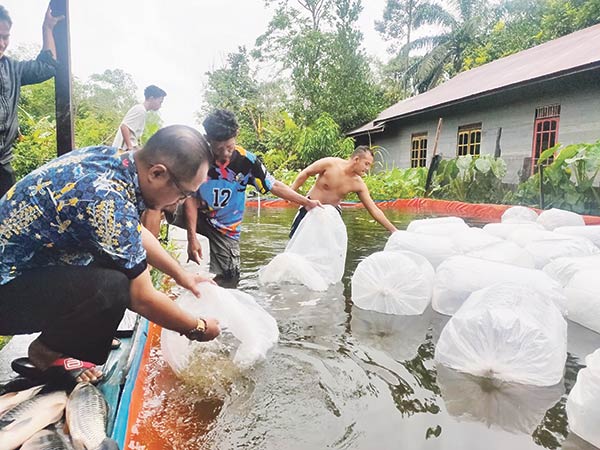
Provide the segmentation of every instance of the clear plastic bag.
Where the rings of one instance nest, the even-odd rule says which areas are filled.
[[[590,256],[561,257],[554,259],[548,264],[542,270],[553,279],[559,282],[562,286],[566,286],[575,274],[580,271],[588,269],[594,269],[600,267],[600,255],[594,255]]]
[[[595,268],[576,272],[565,287],[565,292],[568,302],[568,316],[571,321],[578,323],[600,334],[600,265]]]
[[[525,223],[536,222],[538,215],[536,211],[530,208],[522,206],[514,206],[509,208],[502,214],[501,219],[501,223],[511,223],[515,224],[520,223]]]
[[[449,237],[443,236],[434,236],[408,232],[403,230],[400,230],[393,233],[389,238],[385,246],[384,251],[410,251],[422,255],[431,263],[434,268],[446,259],[459,253],[453,242]]]
[[[585,224],[583,217],[576,213],[555,208],[543,211],[537,218],[537,223],[541,225],[548,230],[552,231],[559,227],[570,226],[584,226]]]
[[[515,223],[511,222],[506,223],[493,223],[487,224],[483,226],[483,230],[486,232],[502,239],[508,239],[511,234],[516,231],[521,230],[538,231],[545,230],[542,226],[534,222]]]
[[[578,372],[577,380],[569,394],[566,405],[566,410],[570,429],[579,436],[595,446],[600,447],[600,428],[598,425],[600,422],[600,390],[600,348],[586,357],[586,367],[582,369]]]
[[[567,356],[567,323],[554,303],[536,290],[524,285],[508,283],[501,283],[474,292],[450,320],[443,330],[436,346],[435,357],[436,362],[459,371],[483,377],[524,384],[540,386],[553,386],[561,381]]]
[[[432,306],[435,311],[448,315],[454,314],[471,294],[476,291],[498,283],[508,282],[534,288],[556,304],[560,311],[566,314],[566,299],[562,287],[554,280],[540,270],[532,269],[466,256],[455,256],[447,260],[437,268],[435,278],[432,299]]]
[[[467,253],[487,246],[496,243],[502,242],[502,239],[492,235],[479,228],[475,228],[473,227],[453,233],[450,238],[453,242],[455,247],[462,253]]]
[[[421,315],[430,303],[434,273],[433,267],[423,256],[410,252],[399,252],[383,251],[372,254],[359,263],[352,277],[352,301],[359,308],[380,312],[385,314],[408,315]]]
[[[413,232],[417,232],[420,227],[425,227],[433,225],[450,224],[461,224],[466,226],[466,224],[462,218],[451,216],[446,217],[439,217],[423,219],[419,219],[411,221],[407,227],[406,231]]]
[[[600,249],[587,239],[582,237],[574,237],[564,236],[563,239],[536,240],[529,243],[523,247],[527,252],[531,254],[534,260],[536,268],[542,269],[553,260],[560,257],[579,256],[591,256],[595,254],[600,254]]]
[[[191,292],[187,291],[176,300],[177,305],[190,314],[201,317],[212,317],[218,319],[223,332],[221,336],[208,343],[191,341],[178,333],[167,329],[162,329],[161,340],[161,346],[164,358],[172,369],[179,374],[191,364],[191,360],[196,351],[202,352],[203,348],[207,347],[213,350],[220,340],[228,340],[228,348],[231,340],[227,335],[233,335],[239,343],[236,348],[229,348],[233,363],[239,367],[246,368],[266,357],[268,350],[278,341],[279,333],[275,319],[268,313],[248,294],[232,289],[225,289],[210,283],[200,283],[201,298],[196,298]]]
[[[576,237],[583,237],[588,239],[595,245],[600,248],[600,225],[589,225],[585,226],[569,226],[559,227],[554,230],[554,232],[571,236]]]
[[[327,291],[329,284],[311,263],[302,256],[291,252],[284,252],[274,257],[270,263],[259,270],[259,281],[263,284],[269,284],[286,283],[303,285],[314,291]]]
[[[477,258],[509,264],[531,269],[535,268],[535,263],[533,257],[527,252],[513,242],[500,240],[500,241],[466,253],[467,256],[471,256]]]

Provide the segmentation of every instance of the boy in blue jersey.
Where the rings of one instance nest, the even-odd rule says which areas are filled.
[[[207,236],[210,244],[210,271],[216,274],[215,281],[223,287],[236,287],[239,281],[240,271],[240,249],[239,244],[240,232],[245,206],[245,189],[251,183],[262,195],[271,192],[278,197],[301,205],[308,210],[320,205],[319,201],[310,199],[297,193],[284,184],[274,179],[257,156],[235,144],[239,126],[233,113],[226,110],[216,110],[205,118],[203,125],[215,159],[208,172],[207,181],[201,185],[195,195],[184,203],[184,214],[175,220],[176,225],[186,228],[188,235],[188,257],[199,264],[201,256],[201,247],[195,233]]]

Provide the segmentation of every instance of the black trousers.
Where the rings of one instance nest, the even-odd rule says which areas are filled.
[[[123,315],[130,302],[129,291],[130,280],[122,273],[116,270],[93,266],[82,267],[70,266],[55,266],[30,270],[0,287],[0,335],[14,335],[41,332],[40,341],[52,350],[72,357],[102,365],[108,357],[112,339]]]
[[[16,180],[15,174],[13,169],[10,163],[4,164],[5,165],[0,164],[0,198],[15,184]]]

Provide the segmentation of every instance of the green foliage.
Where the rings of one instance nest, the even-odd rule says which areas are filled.
[[[55,124],[49,120],[49,117],[34,117],[28,114],[24,111],[20,110],[20,122],[23,128],[27,130],[26,134],[20,136],[15,144],[13,153],[14,157],[12,163],[17,179],[21,178],[41,165],[56,157],[56,141]]]
[[[354,140],[351,138],[341,138],[339,128],[336,122],[327,114],[323,113],[314,123],[312,126],[305,127],[299,137],[298,141],[295,145],[295,150],[298,160],[301,165],[305,166],[323,157],[332,156],[343,158],[347,158],[352,152],[354,148]]]
[[[365,177],[365,182],[372,197],[377,200],[390,200],[402,198],[408,198],[423,197],[425,193],[425,185],[427,174],[427,168],[419,168],[405,169],[393,168],[393,169],[370,174]],[[349,199],[358,199],[354,193]]]
[[[564,209],[583,214],[600,214],[600,189],[598,185],[598,175],[600,171],[600,141],[593,144],[575,144],[564,147],[557,146],[546,150],[541,154],[538,164],[544,164],[550,157],[554,157],[553,163],[543,169],[543,180],[544,206],[548,208],[552,207]],[[540,177],[539,173],[520,185],[514,194],[508,196],[507,200],[515,200],[527,204],[539,205]]]
[[[500,158],[495,158],[491,155],[483,155],[476,157],[469,155],[450,160],[441,161],[433,181],[431,193],[432,197],[476,203],[500,203],[504,197],[506,189],[501,182],[506,173],[506,163]]]
[[[8,343],[11,337],[9,336],[0,336],[0,350]]]

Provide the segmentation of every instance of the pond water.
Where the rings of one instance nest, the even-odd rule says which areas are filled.
[[[129,448],[218,449],[394,449],[423,450],[436,449],[485,450],[571,449],[586,450],[594,448],[568,431],[565,409],[566,395],[574,383],[584,357],[600,346],[600,336],[575,324],[569,323],[569,354],[563,383],[549,389],[487,382],[443,368],[436,368],[433,359],[435,344],[448,318],[428,309],[422,316],[398,317],[360,310],[352,305],[349,288],[351,275],[361,259],[384,247],[388,234],[362,209],[345,209],[343,217],[348,229],[348,253],[343,285],[334,286],[326,292],[315,293],[298,286],[262,287],[258,285],[257,271],[285,248],[288,231],[295,209],[251,209],[247,212],[242,240],[242,279],[239,288],[253,295],[278,321],[281,340],[266,360],[243,374],[218,364],[207,368],[199,383],[192,385],[177,380],[160,356],[159,348],[152,353],[152,370],[147,388],[152,398],[136,425],[139,446],[134,442]],[[386,210],[389,217],[400,229],[415,217]]]

